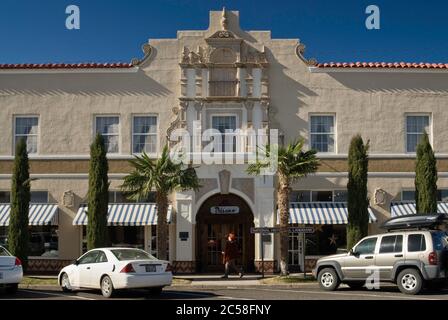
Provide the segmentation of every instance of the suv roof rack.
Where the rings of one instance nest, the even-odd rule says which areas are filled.
[[[387,231],[396,230],[422,229],[432,229],[436,230],[441,225],[448,223],[448,214],[413,214],[411,215],[406,215],[392,218],[384,222],[381,226],[382,229],[386,229]]]

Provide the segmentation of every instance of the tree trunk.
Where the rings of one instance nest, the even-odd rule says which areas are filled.
[[[280,225],[281,229],[280,236],[280,265],[281,275],[285,276],[289,274],[288,268],[289,234],[288,230],[289,222],[289,194],[290,190],[289,185],[289,178],[283,174],[279,174],[278,204],[278,208],[280,213]]]
[[[167,213],[168,209],[168,199],[167,194],[159,192],[158,191],[156,196],[157,212],[158,216],[157,221],[157,258],[163,260],[168,260],[168,250],[167,246],[168,236]]]

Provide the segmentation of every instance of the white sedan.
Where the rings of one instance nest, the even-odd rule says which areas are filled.
[[[108,298],[112,296],[115,290],[123,289],[146,288],[153,294],[160,294],[164,286],[169,286],[172,282],[172,274],[171,265],[166,261],[159,260],[153,256],[142,250],[131,248],[101,248],[90,250],[79,258],[72,264],[63,268],[60,272],[58,278],[59,283],[63,291],[67,292],[81,288],[100,289],[103,296]]]
[[[22,281],[23,275],[22,263],[19,258],[12,256],[4,247],[0,246],[0,287],[6,287],[7,292],[11,293],[15,293],[18,288],[18,284]]]

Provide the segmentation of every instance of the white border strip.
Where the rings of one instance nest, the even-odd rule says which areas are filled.
[[[46,180],[47,179],[88,179],[88,173],[57,173],[53,174],[49,173],[50,174],[30,174],[31,178]],[[369,172],[367,176],[374,178],[378,177],[393,178],[415,178],[415,172]],[[306,178],[311,178],[314,176],[318,177],[337,178],[348,178],[348,172],[318,172],[309,176]],[[129,174],[127,173],[112,173],[108,175],[109,179],[114,180],[120,180]],[[0,180],[8,180],[12,178],[12,174],[0,174]],[[438,174],[439,178],[448,178],[448,172],[439,172]]]
[[[376,68],[368,67],[308,67],[310,73],[355,73],[364,72],[387,73],[447,73],[448,69],[441,69],[433,68],[429,69],[419,68],[403,68],[381,67]]]
[[[71,74],[94,73],[102,73],[106,74],[113,73],[134,73],[138,72],[139,68],[137,67],[131,67],[127,68],[123,67],[114,67],[116,68],[110,67],[112,68],[58,68],[52,69],[53,68],[44,69],[46,68],[38,69],[40,68],[31,69],[33,68],[25,69],[0,69],[0,74]]]

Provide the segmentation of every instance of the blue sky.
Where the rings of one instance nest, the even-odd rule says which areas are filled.
[[[218,1],[192,0],[41,0],[0,0],[0,63],[92,62],[129,62],[132,58],[141,56],[141,44],[152,38],[175,38],[177,30],[206,29],[208,25],[208,10],[219,10],[224,6],[232,10],[239,10],[242,28],[248,30],[271,30],[274,38],[299,38],[307,47],[306,57],[316,57],[320,62],[337,61],[369,61],[448,62],[448,0],[407,1],[399,0],[341,0],[323,1],[319,0],[269,1],[260,0]],[[81,12],[81,30],[67,30],[65,26],[65,8],[71,4],[78,5]],[[381,14],[381,30],[367,30],[365,26],[365,8],[371,4],[379,6]]]

